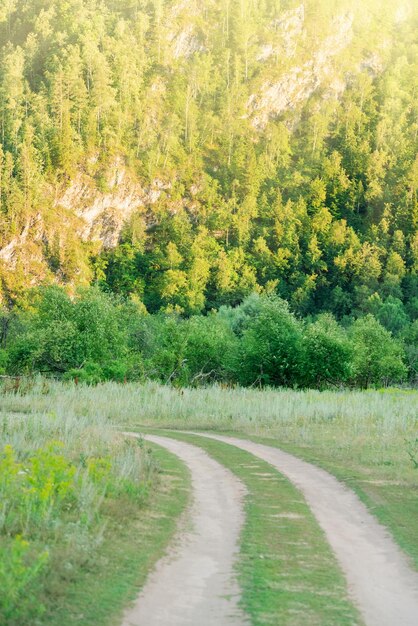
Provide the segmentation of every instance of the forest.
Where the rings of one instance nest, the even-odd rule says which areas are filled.
[[[52,321],[67,340],[60,313],[51,302],[55,297],[76,313],[91,298],[108,302],[101,310],[140,311],[136,324],[143,327],[133,345],[129,322],[123,336],[131,337],[105,356],[119,362],[122,348],[141,355],[135,376],[152,374],[163,380],[230,379],[241,383],[312,384],[349,380],[367,385],[347,356],[349,373],[289,374],[268,374],[258,355],[251,373],[232,377],[204,356],[195,367],[181,349],[171,348],[172,357],[153,356],[164,364],[145,367],[151,347],[209,326],[214,335],[233,332],[232,343],[251,334],[232,321],[253,307],[277,311],[304,333],[327,336],[344,345],[346,333],[364,333],[368,323],[387,338],[396,354],[394,369],[373,379],[376,384],[416,379],[418,296],[418,17],[415,3],[320,1],[306,3],[243,0],[178,2],[158,0],[83,1],[13,0],[0,3],[0,276],[3,370],[15,374],[38,370],[58,374],[104,360],[99,354],[81,351],[76,359],[64,354],[68,346],[61,344],[47,356],[39,356],[40,324],[52,342],[60,339],[48,330]],[[65,290],[47,292],[47,285]]]

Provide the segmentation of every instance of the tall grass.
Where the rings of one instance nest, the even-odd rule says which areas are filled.
[[[41,617],[48,606],[59,603],[59,596],[81,568],[90,567],[94,561],[108,524],[112,521],[112,511],[131,506],[141,506],[154,475],[153,464],[140,442],[123,438],[100,411],[90,414],[75,413],[64,401],[45,407],[38,399],[45,399],[46,388],[43,382],[40,388],[36,387],[25,398],[29,403],[26,409],[21,406],[12,407],[13,403],[24,399],[13,394],[0,396],[0,623],[10,626],[32,624]]]
[[[155,383],[121,385],[109,382],[95,387],[58,383],[51,383],[45,391],[45,383],[39,379],[28,394],[7,394],[2,397],[3,405],[10,411],[26,413],[30,411],[52,413],[59,419],[68,414],[77,416],[92,428],[96,423],[120,425],[153,426],[180,429],[198,429],[239,432],[276,438],[285,443],[328,449],[332,455],[349,458],[353,456],[366,464],[388,466],[392,474],[408,472],[414,468],[408,450],[414,454],[415,440],[418,436],[418,392],[398,389],[375,391],[325,391],[262,390],[237,388],[228,389],[218,386],[196,389],[177,389]]]

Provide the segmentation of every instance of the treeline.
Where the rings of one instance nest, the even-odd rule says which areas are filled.
[[[123,300],[94,288],[83,289],[72,299],[60,287],[47,287],[34,291],[24,310],[2,313],[0,364],[3,373],[15,376],[38,373],[91,384],[111,379],[118,382],[152,379],[179,386],[204,385],[211,383],[251,386],[275,386],[323,388],[345,385],[367,387],[403,383],[416,384],[418,379],[418,319],[413,322],[395,312],[400,305],[394,300],[376,306],[375,315],[369,313],[357,319],[348,318],[339,324],[329,312],[301,320],[291,311],[287,302],[274,295],[251,295],[235,308],[226,306],[205,316],[182,317],[176,313],[149,314],[137,299]]]

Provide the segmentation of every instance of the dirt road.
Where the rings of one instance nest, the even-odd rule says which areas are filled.
[[[238,607],[240,591],[234,577],[234,564],[238,550],[239,537],[244,519],[243,508],[244,486],[232,473],[210,457],[197,446],[166,437],[146,436],[148,440],[165,447],[184,461],[190,469],[192,480],[193,502],[187,515],[181,522],[176,542],[150,576],[134,607],[126,613],[123,626],[243,626],[250,623]],[[327,472],[277,448],[233,437],[202,433],[188,433],[210,438],[238,447],[267,462],[290,480],[301,492],[323,530],[346,578],[350,596],[362,615],[366,626],[418,626],[418,575],[386,529],[377,521],[353,492]]]
[[[367,626],[418,626],[418,573],[410,567],[408,560],[382,525],[376,520],[353,492],[325,471],[276,448],[236,438],[208,434],[204,436],[234,445],[266,461],[287,477],[303,494],[307,502],[325,533],[347,579],[349,591],[353,601],[358,607]]]
[[[150,576],[135,605],[126,612],[122,626],[243,626],[248,623],[238,606],[240,591],[234,576],[234,564],[238,549],[239,536],[244,519],[243,504],[245,489],[240,481],[228,470],[212,459],[198,447],[163,437],[147,436],[146,439],[164,447],[184,461],[191,472],[193,501],[189,510],[181,521],[177,538],[165,557],[159,561]]]

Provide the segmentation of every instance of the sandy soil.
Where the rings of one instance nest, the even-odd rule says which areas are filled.
[[[350,595],[360,611],[367,626],[418,626],[418,573],[410,567],[408,560],[382,525],[369,513],[367,509],[354,493],[327,472],[278,449],[236,438],[205,434],[205,436],[231,444],[249,452],[271,464],[289,479],[303,493],[308,504],[323,530],[346,576]]]
[[[228,470],[212,459],[198,447],[170,439],[157,436],[147,436],[146,439],[164,447],[182,459],[190,469],[192,481],[193,501],[180,525],[177,537],[167,555],[159,561],[133,607],[126,612],[122,626],[242,626],[248,623],[238,606],[240,591],[234,576],[234,563],[237,555],[239,536],[244,519],[243,504],[245,489],[242,483]]]

